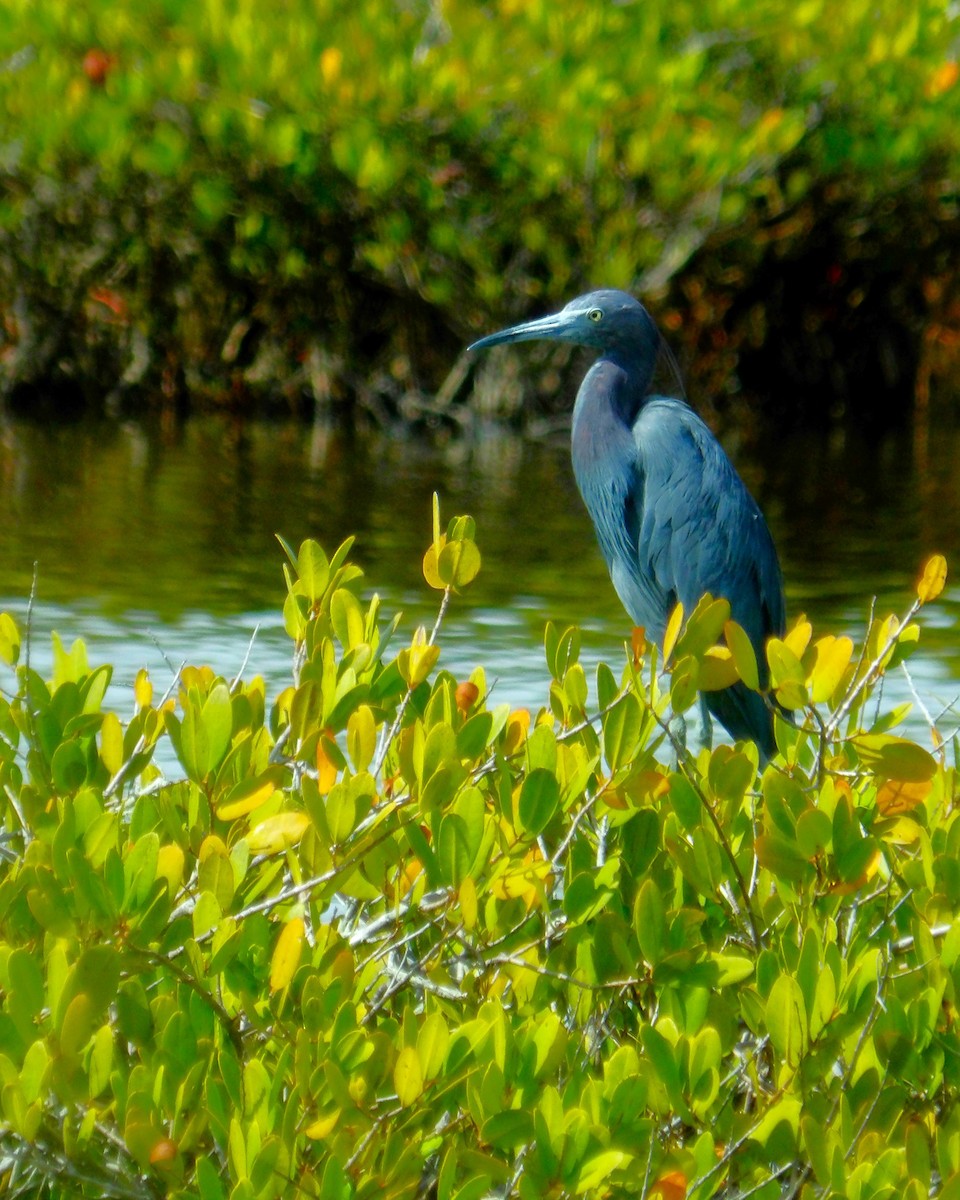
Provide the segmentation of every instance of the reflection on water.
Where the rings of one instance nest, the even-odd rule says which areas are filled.
[[[483,662],[501,699],[535,708],[546,701],[547,682],[541,647],[546,619],[583,626],[586,662],[618,658],[629,627],[607,577],[572,477],[566,444],[493,435],[473,443],[441,446],[381,435],[363,441],[301,425],[243,424],[213,418],[194,421],[168,437],[133,424],[49,429],[12,423],[0,426],[0,605],[23,617],[36,561],[39,582],[33,616],[33,665],[47,669],[50,629],[87,641],[91,660],[116,663],[113,702],[126,709],[135,670],[146,665],[160,689],[180,662],[207,662],[226,677],[237,673],[250,649],[245,674],[262,674],[272,690],[289,682],[290,646],[280,621],[283,587],[277,532],[296,545],[305,536],[317,537],[329,552],[349,533],[358,535],[354,555],[390,612],[403,610],[405,632],[434,619],[436,599],[423,584],[419,563],[430,534],[430,496],[438,490],[445,515],[468,511],[476,517],[484,565],[477,582],[451,611],[442,640],[442,663],[460,676]],[[882,612],[905,609],[922,559],[935,550],[960,563],[959,431],[938,431],[934,449],[904,432],[876,445],[807,433],[727,447],[767,515],[783,560],[790,618],[805,611],[818,631],[861,635],[872,595]],[[934,714],[960,690],[959,589],[954,586],[924,617],[924,650],[913,671],[919,689]],[[907,699],[907,682],[899,676],[892,686]]]

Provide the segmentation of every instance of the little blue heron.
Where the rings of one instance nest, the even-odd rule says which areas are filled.
[[[655,392],[658,365],[674,363],[651,316],[637,300],[622,291],[606,289],[579,296],[558,313],[497,332],[472,344],[471,350],[522,340],[548,339],[572,342],[600,352],[579,388],[572,419],[572,461],[577,484],[591,518],[616,591],[633,622],[661,644],[668,617],[679,600],[688,616],[704,592],[729,600],[733,619],[747,632],[756,654],[762,685],[766,683],[765,642],[770,635],[783,635],[785,618],[782,579],[776,550],[761,512],[710,429],[683,399]],[[775,753],[772,714],[762,697],[739,682],[726,689],[704,694],[706,707],[734,737],[754,740],[765,761]]]

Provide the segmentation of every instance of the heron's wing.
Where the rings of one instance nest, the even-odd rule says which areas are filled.
[[[776,552],[763,516],[712,433],[688,406],[680,401],[657,397],[645,403],[632,431],[637,451],[633,485],[627,499],[626,514],[638,556],[639,575],[649,578],[662,596],[680,599],[688,613],[705,591],[730,601],[732,617],[748,632],[763,673],[765,639],[784,630],[784,608],[782,581]]]

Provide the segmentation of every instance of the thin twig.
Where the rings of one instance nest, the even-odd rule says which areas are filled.
[[[413,685],[409,685],[407,690],[399,706],[394,720],[386,734],[382,739],[375,759],[371,769],[372,777],[377,778],[390,747],[400,728],[407,707],[415,689]],[[452,586],[448,585],[444,591],[437,617],[426,644],[430,647],[434,644],[449,605],[452,594]]]
[[[239,668],[230,685],[231,693],[241,680],[248,663],[254,644],[260,630],[259,622],[255,627],[250,637],[244,657]]]
[[[33,573],[27,608],[26,628],[25,666],[28,672],[30,668],[30,655],[32,639],[32,623],[34,607],[38,588],[38,581],[39,561],[35,560],[33,566]]]
[[[827,725],[827,734],[830,738],[835,734],[841,723],[849,713],[860,696],[874,681],[878,672],[882,669],[884,661],[890,654],[909,623],[919,610],[921,604],[920,600],[915,600],[904,618],[900,621],[896,630],[889,638],[883,648],[872,661],[863,675],[851,688],[838,709],[831,717]]]
[[[141,735],[130,754],[104,788],[103,796],[104,800],[108,799],[124,779],[134,760],[146,747],[146,735]],[[157,706],[157,711],[161,710],[179,683],[183,667],[186,665],[184,661],[176,671],[171,682]]]

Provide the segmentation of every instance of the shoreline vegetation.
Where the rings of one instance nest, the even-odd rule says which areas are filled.
[[[106,700],[112,666],[90,663],[84,642],[54,635],[50,677],[30,666],[30,628],[0,612],[0,1179],[10,1197],[174,1197],[178,1200],[399,1197],[608,1197],[920,1200],[960,1189],[957,802],[955,706],[931,712],[917,693],[926,746],[900,734],[907,705],[889,705],[883,680],[911,664],[947,573],[943,557],[929,559],[904,615],[874,614],[863,640],[815,634],[804,617],[766,647],[773,695],[794,721],[776,720],[779,755],[760,774],[753,744],[694,750],[677,736],[677,716],[695,706],[698,690],[757,680],[757,660],[724,601],[704,598],[689,615],[677,609],[660,651],[636,630],[619,663],[585,672],[577,627],[545,626],[544,704],[535,712],[496,701],[482,665],[459,679],[443,666],[448,614],[482,567],[471,517],[440,523],[437,504],[421,570],[437,601],[432,629],[404,630],[369,590],[347,539],[330,558],[310,539],[286,552],[283,616],[294,660],[290,682],[274,694],[260,677],[225,679],[205,665],[184,665],[161,681],[140,670],[123,717]]]
[[[479,332],[552,309],[593,284],[625,287],[644,298],[680,357],[695,398],[775,395],[783,419],[847,418],[886,426],[938,393],[956,392],[960,302],[956,274],[960,102],[956,20],[935,0],[874,8],[863,0],[837,7],[815,0],[775,13],[759,0],[629,4],[444,3],[294,1],[273,13],[245,3],[118,3],[87,9],[15,0],[0,31],[0,93],[7,119],[0,146],[0,395],[11,411],[46,416],[212,407],[315,413],[343,422],[463,424],[474,366],[461,351]],[[554,350],[472,395],[484,416],[516,423],[559,410],[570,354]]]

